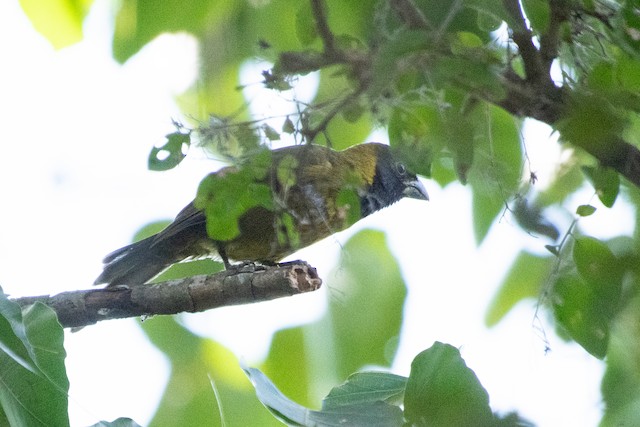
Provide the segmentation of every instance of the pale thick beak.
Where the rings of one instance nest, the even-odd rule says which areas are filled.
[[[420,182],[418,178],[416,178],[406,183],[406,186],[403,192],[403,196],[406,197],[420,200],[424,200],[428,201],[429,197],[424,185]]]

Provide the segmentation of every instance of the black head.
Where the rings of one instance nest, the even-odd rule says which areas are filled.
[[[374,212],[390,205],[405,197],[423,200],[428,200],[429,198],[425,188],[415,175],[409,172],[403,163],[396,159],[392,154],[388,146],[380,145],[377,155],[375,175],[372,183],[364,195],[361,196],[361,215],[364,217]]]

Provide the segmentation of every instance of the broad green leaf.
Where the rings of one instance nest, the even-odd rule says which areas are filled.
[[[476,153],[474,164],[469,174],[469,181],[472,187],[473,197],[473,212],[474,232],[478,245],[483,241],[496,217],[503,211],[506,202],[517,189],[520,182],[520,173],[523,161],[519,125],[512,116],[500,108],[484,104],[483,108],[475,109],[474,118],[480,124],[476,126]]]
[[[259,399],[273,414],[288,425],[307,426],[336,426],[340,425],[359,426],[369,426],[390,427],[403,425],[402,412],[398,406],[391,405],[379,400],[334,406],[317,411],[310,410],[294,402],[281,393],[271,381],[261,372],[254,368],[243,368],[253,384]]]
[[[202,35],[206,29],[233,20],[231,15],[235,1],[229,0],[213,2],[202,0],[183,2],[177,0],[166,0],[161,3],[157,3],[152,0],[124,0],[120,5],[115,22],[115,30],[113,38],[113,55],[115,59],[122,63],[127,60],[153,39],[163,33],[186,32],[198,36]]]
[[[316,27],[311,9],[308,3],[302,3],[296,15],[295,27],[296,29],[296,34],[300,42],[303,46],[307,46],[311,44],[316,40],[318,36]]]
[[[83,21],[93,1],[91,0],[49,0],[45,1],[33,0],[20,0],[20,5],[36,30],[44,36],[51,44],[56,49],[61,49],[81,41],[83,37],[83,30],[82,32]]]
[[[150,424],[151,427],[188,426],[258,425],[263,426],[276,426],[280,425],[264,408],[256,398],[255,394],[239,366],[237,359],[230,351],[210,339],[202,338],[190,332],[176,321],[175,317],[167,316],[157,316],[140,323],[142,329],[156,347],[167,357],[171,367],[171,374],[157,411]]]
[[[619,193],[620,185],[620,179],[617,172],[610,168],[583,166],[582,170],[594,187],[599,198],[602,203],[609,208],[612,207]]]
[[[569,334],[573,339],[592,355],[601,359],[606,355],[609,338],[610,313],[606,312],[592,286],[577,276],[571,274],[560,276],[555,283],[551,299],[556,320]]]
[[[312,359],[305,338],[306,326],[298,327],[279,330],[274,334],[268,355],[262,367],[263,372],[273,380],[285,394],[292,396],[303,405],[310,406],[317,404],[314,400],[311,391],[314,383],[313,372],[317,372],[317,366],[312,365]]]
[[[0,351],[0,401],[3,415],[0,422],[18,426],[46,426],[50,425],[69,426],[67,411],[67,395],[69,386],[64,363],[66,355],[63,345],[63,331],[53,310],[39,302],[26,308],[20,314],[20,307],[2,294],[0,298],[0,313],[5,323],[9,318],[12,328],[4,328],[0,331],[3,343],[9,343],[11,352]],[[19,340],[27,353],[15,346]]]
[[[535,298],[539,296],[541,289],[549,278],[549,276],[555,260],[553,257],[543,257],[526,252],[521,252],[515,260],[488,308],[485,318],[485,324],[489,327],[494,326],[519,302],[526,298]]]
[[[618,260],[606,244],[597,239],[589,237],[580,237],[575,240],[573,250],[573,260],[582,279],[589,283],[593,284],[593,289],[597,294],[598,297],[610,302],[615,305],[619,300],[622,284],[622,277],[624,273],[623,266]]]
[[[384,401],[390,403],[401,403],[408,378],[384,372],[361,372],[350,375],[346,382],[339,386],[333,388],[329,394],[323,399],[323,410],[356,404],[371,403],[379,401]]]
[[[467,367],[458,350],[450,345],[436,342],[433,346],[417,355],[411,364],[411,372],[407,383],[404,402],[405,418],[410,425],[423,426],[455,426],[476,425],[481,426],[496,425],[489,403],[489,396],[472,370]]]
[[[8,356],[16,363],[35,374],[39,371],[33,360],[33,356],[30,352],[24,324],[23,321],[20,306],[12,301],[2,292],[0,292],[0,351]]]
[[[549,3],[544,0],[523,0],[522,5],[527,18],[530,21],[534,31],[539,34],[543,34],[547,32],[551,13]]]
[[[364,230],[353,236],[344,246],[335,278],[332,282],[332,289],[339,294],[340,298],[330,300],[328,332],[333,331],[333,347],[329,350],[335,359],[335,365],[338,378],[344,378],[366,365],[389,366],[395,354],[402,321],[402,310],[406,294],[406,289],[397,262],[387,248],[385,236],[380,231]]]
[[[566,113],[563,118],[554,124],[555,128],[560,131],[562,138],[583,149],[589,153],[598,157],[601,162],[613,161],[619,152],[624,149],[620,138],[629,121],[627,115],[622,109],[615,106],[604,96],[590,93],[574,92],[569,102],[569,106],[565,109]]]

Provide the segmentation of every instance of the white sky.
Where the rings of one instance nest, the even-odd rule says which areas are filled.
[[[2,62],[0,85],[0,114],[3,152],[0,173],[0,286],[13,296],[50,294],[89,287],[100,270],[103,255],[129,242],[136,229],[152,220],[172,218],[194,195],[200,178],[218,166],[196,153],[176,169],[162,174],[146,171],[146,161],[151,145],[162,143],[164,135],[172,130],[171,119],[182,117],[172,98],[193,83],[197,58],[196,41],[185,35],[161,36],[122,67],[110,59],[111,2],[98,0],[86,24],[86,39],[79,44],[56,53],[31,27],[15,0],[0,1],[0,55]],[[467,364],[474,370],[489,393],[494,411],[515,410],[542,426],[596,425],[600,417],[599,383],[604,367],[577,346],[564,344],[546,327],[552,351],[545,356],[544,343],[532,325],[535,301],[522,303],[491,331],[483,328],[485,311],[510,262],[523,246],[542,253],[545,242],[522,233],[508,218],[498,224],[480,250],[472,242],[470,193],[456,183],[445,190],[426,180],[431,202],[404,201],[360,222],[357,227],[322,242],[295,256],[312,262],[330,288],[332,266],[339,255],[340,247],[357,228],[370,227],[386,230],[392,250],[399,258],[409,289],[401,347],[393,370],[407,376],[412,357],[438,340],[460,347]],[[67,368],[71,383],[70,414],[73,427],[127,415],[143,425],[150,421],[168,375],[165,359],[148,343],[132,320],[103,322],[66,336]],[[257,361],[267,349],[271,332],[279,327],[312,320],[322,315],[328,286],[318,293],[261,304],[186,316],[186,322],[194,331],[220,340],[248,362]],[[632,231],[631,210],[618,202],[615,210],[602,209],[580,223],[599,237]],[[526,147],[544,186],[545,169],[557,151],[555,143],[544,141],[550,130],[538,124]],[[585,192],[574,205],[590,202],[590,194]],[[261,322],[239,322],[248,316]]]

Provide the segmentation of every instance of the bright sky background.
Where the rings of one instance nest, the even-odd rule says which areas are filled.
[[[179,168],[163,174],[145,170],[149,149],[172,130],[171,119],[182,117],[172,98],[190,86],[196,76],[197,50],[196,41],[185,35],[162,36],[121,67],[110,56],[112,1],[98,0],[86,22],[84,42],[56,53],[32,28],[15,0],[0,1],[0,54],[3,62],[0,81],[0,119],[2,123],[2,166],[0,170],[0,286],[12,296],[50,294],[89,287],[101,269],[101,259],[108,252],[129,243],[134,232],[149,221],[172,218],[194,196],[200,178],[219,166],[195,151]],[[444,191],[431,181],[424,181],[432,199],[429,203],[406,200],[362,221],[356,226],[296,255],[317,267],[326,285],[320,292],[246,307],[227,308],[185,317],[192,330],[218,339],[250,364],[259,361],[267,349],[271,332],[280,326],[298,324],[318,318],[324,309],[340,247],[357,228],[372,227],[385,230],[393,252],[398,255],[409,289],[402,340],[394,371],[407,376],[412,357],[438,340],[460,347],[467,364],[475,371],[490,395],[494,411],[516,410],[541,426],[596,425],[601,411],[599,384],[604,366],[576,345],[566,345],[554,336],[552,326],[545,325],[552,352],[547,353],[534,321],[535,300],[521,304],[491,331],[484,328],[485,310],[512,259],[522,247],[541,253],[547,241],[526,235],[507,216],[496,227],[479,250],[472,239],[469,190],[454,183]],[[151,347],[132,320],[105,322],[66,336],[67,366],[70,383],[70,414],[73,427],[127,415],[143,425],[150,420],[168,377],[167,364],[162,355]],[[613,210],[602,209],[587,190],[575,200],[575,206],[590,202],[599,207],[597,214],[581,221],[581,226],[599,238],[633,231],[631,209],[619,202]],[[557,144],[547,139],[549,128],[534,124],[526,139],[533,169],[544,186],[550,159],[557,157]],[[279,101],[259,94],[272,109]],[[259,81],[248,67],[246,81]],[[384,132],[371,137],[383,141]]]

